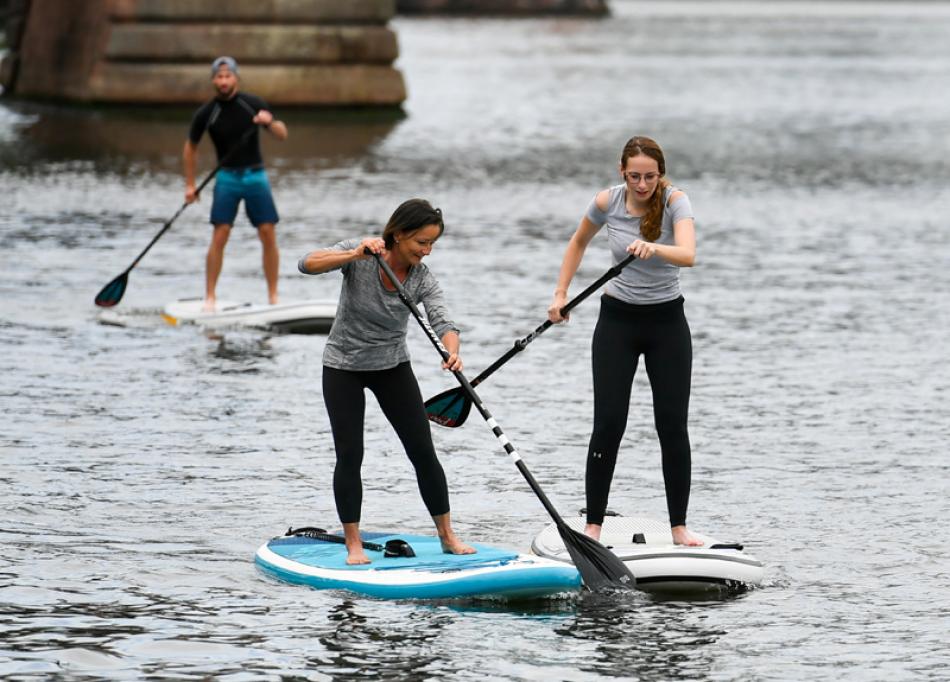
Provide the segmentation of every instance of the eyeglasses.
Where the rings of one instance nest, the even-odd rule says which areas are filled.
[[[623,172],[622,174],[625,179],[629,182],[636,184],[642,179],[648,183],[651,183],[657,180],[661,175],[657,172],[650,172],[643,174],[635,172]]]

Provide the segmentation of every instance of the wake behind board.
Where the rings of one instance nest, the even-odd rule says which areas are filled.
[[[692,532],[705,542],[702,547],[687,547],[673,544],[669,525],[655,520],[635,517],[607,516],[604,520],[600,542],[621,559],[635,576],[637,588],[649,592],[676,593],[689,593],[713,591],[736,591],[761,584],[764,572],[763,563],[743,551],[742,545],[735,543],[723,543],[712,537]],[[570,563],[570,557],[554,524],[550,524],[534,538],[530,551],[539,556]],[[565,519],[570,528],[583,532],[585,517]]]
[[[580,576],[574,567],[561,562],[511,551],[479,543],[471,543],[477,550],[477,554],[457,555],[443,553],[438,537],[402,534],[362,532],[364,547],[375,544],[379,549],[365,548],[371,563],[364,565],[346,565],[347,552],[338,534],[333,542],[303,535],[287,535],[273,538],[258,549],[254,561],[262,571],[285,582],[305,585],[319,589],[341,589],[384,599],[492,599],[515,600],[533,599],[580,590]],[[400,539],[409,544],[415,556],[385,556],[385,543]]]
[[[203,311],[203,298],[189,298],[171,302],[164,307],[162,318],[171,325],[190,323],[213,329],[240,327],[246,327],[278,331],[286,333],[315,334],[327,333],[332,325],[336,312],[336,304],[332,302],[311,300],[279,303],[275,305],[218,301],[214,312]]]

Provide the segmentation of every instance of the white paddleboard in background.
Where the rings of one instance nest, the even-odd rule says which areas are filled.
[[[213,312],[203,311],[203,298],[189,298],[171,302],[164,307],[162,318],[171,325],[190,323],[209,328],[247,327],[291,333],[310,334],[322,334],[328,332],[333,322],[337,307],[335,302],[312,300],[285,302],[273,305],[235,302],[219,300]]]
[[[724,543],[712,537],[691,531],[705,543],[702,547],[689,547],[673,544],[669,523],[640,517],[607,516],[604,521],[600,542],[621,559],[635,576],[638,588],[647,592],[670,593],[690,593],[716,591],[739,591],[761,584],[765,567],[759,560],[743,551],[743,545],[736,543]],[[550,524],[533,539],[531,551],[538,556],[570,562],[570,556],[554,524]],[[572,529],[582,532],[585,526],[585,517],[564,519]]]

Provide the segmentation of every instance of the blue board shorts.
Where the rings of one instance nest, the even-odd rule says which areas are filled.
[[[262,224],[279,222],[279,218],[273,198],[267,174],[263,168],[245,168],[241,169],[222,169],[217,172],[213,195],[213,202],[211,211],[210,222],[215,225],[224,224],[233,225],[237,214],[240,201],[244,200],[246,215],[253,226],[258,227]]]

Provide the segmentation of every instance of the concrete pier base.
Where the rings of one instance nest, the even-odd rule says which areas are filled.
[[[86,0],[66,3],[62,0],[21,0],[26,2],[21,40],[0,71],[6,91],[23,98],[123,104],[197,104],[210,97],[210,61],[223,53],[235,57],[241,65],[242,87],[278,106],[399,106],[407,96],[402,75],[392,66],[399,53],[396,36],[387,26],[395,11],[394,0],[117,0]]]

